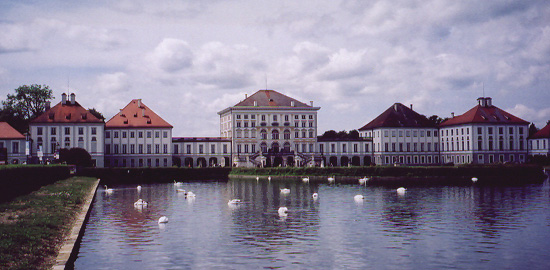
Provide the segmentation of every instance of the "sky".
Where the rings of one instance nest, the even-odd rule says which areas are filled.
[[[49,85],[54,92],[53,104],[60,102],[62,92],[74,92],[79,103],[86,108],[95,108],[109,119],[132,100],[137,98],[174,126],[173,137],[219,136],[219,112],[261,89],[273,89],[308,104],[312,101],[321,108],[318,113],[318,134],[328,130],[351,130],[361,128],[397,101],[426,116],[437,115],[443,118],[461,114],[477,105],[477,98],[485,95],[493,98],[494,105],[542,128],[550,118],[550,1],[512,0],[487,1],[471,0],[403,0],[381,1],[356,0],[304,1],[217,0],[184,1],[170,0],[75,1],[1,0],[0,5],[0,99],[3,100],[19,86],[33,84]]]

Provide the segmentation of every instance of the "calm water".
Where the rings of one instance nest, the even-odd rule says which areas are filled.
[[[231,180],[227,183],[185,183],[180,188],[170,184],[145,185],[139,194],[134,186],[117,186],[111,196],[99,189],[75,265],[76,269],[258,269],[264,268],[309,269],[550,269],[550,188],[547,180],[544,184],[515,187],[485,186],[449,187],[409,187],[404,196],[399,196],[394,189],[354,185],[336,185],[282,181]],[[192,190],[197,198],[191,200],[176,192],[176,188]],[[142,210],[134,208],[133,203],[139,198],[146,200],[150,205]],[[280,217],[277,210],[281,205],[289,208],[288,217]],[[243,199],[244,203],[230,208],[228,201],[235,198]],[[166,216],[171,220],[164,227],[156,222],[160,216]],[[359,203],[352,198],[357,194],[365,195],[365,200]],[[290,194],[280,194],[283,187],[290,188]],[[316,201],[310,195],[318,191],[319,197]]]

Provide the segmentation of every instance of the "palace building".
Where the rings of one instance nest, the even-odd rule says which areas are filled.
[[[33,157],[43,161],[51,161],[55,159],[59,149],[64,148],[83,148],[91,155],[92,161],[97,167],[104,167],[104,143],[103,138],[105,123],[80,105],[76,100],[74,93],[70,94],[70,100],[67,99],[67,95],[63,93],[61,102],[51,108],[47,104],[45,112],[30,122],[29,127],[32,145],[30,151]]]
[[[26,139],[24,135],[23,135],[6,122],[0,122],[0,164],[20,164],[26,162],[26,152],[25,147]]]
[[[493,105],[491,97],[479,97],[477,105],[462,115],[454,116],[440,124],[440,141],[442,162],[458,164],[472,163],[476,164],[514,162],[525,162],[527,154],[528,122],[513,115]]]
[[[139,99],[133,99],[127,106],[122,109],[105,124],[105,166],[112,167],[172,167],[172,126],[148,107]]]

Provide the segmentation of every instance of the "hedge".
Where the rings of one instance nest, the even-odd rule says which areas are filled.
[[[45,185],[51,184],[59,180],[65,179],[70,176],[70,170],[68,166],[64,165],[7,165],[5,166],[0,166],[0,203],[9,201],[19,196],[28,194],[36,190]]]

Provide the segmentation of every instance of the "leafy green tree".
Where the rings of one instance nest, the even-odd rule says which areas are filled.
[[[3,108],[13,112],[15,116],[19,117],[25,120],[29,120],[39,115],[44,112],[47,101],[53,99],[53,91],[46,85],[31,84],[30,86],[26,85],[21,86],[15,90],[16,94],[8,94],[6,100],[2,102]]]
[[[59,150],[59,161],[61,162],[65,162],[68,164],[79,166],[83,166],[87,167],[92,165],[91,155],[84,149],[80,148],[74,148],[68,149],[64,148]]]
[[[102,120],[105,120],[105,118],[102,113],[101,113],[94,108],[90,108],[92,109],[88,109],[89,112],[96,117]]]

